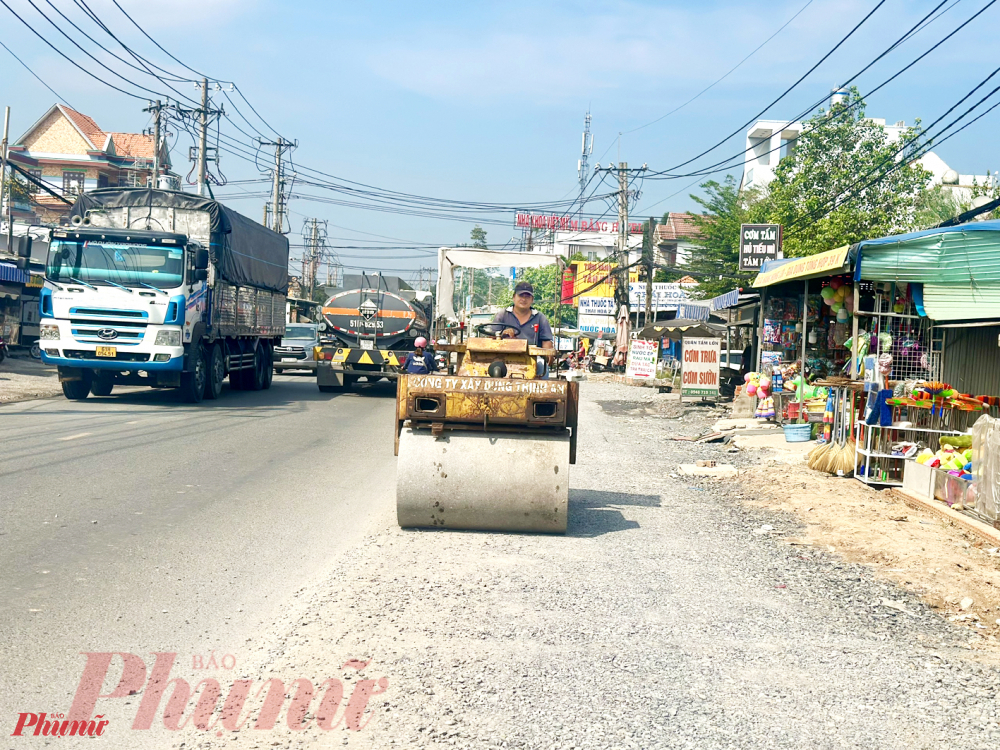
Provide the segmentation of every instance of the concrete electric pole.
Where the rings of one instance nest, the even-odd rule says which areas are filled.
[[[617,267],[616,271],[617,281],[615,290],[616,310],[616,320],[623,306],[627,309],[629,300],[628,277],[628,170],[627,162],[618,162],[618,180],[619,184],[618,203],[618,218]]]
[[[199,111],[200,119],[199,145],[198,158],[198,194],[203,197],[207,191],[206,178],[206,162],[208,119],[209,112],[208,107],[208,81],[203,77],[201,86],[202,90],[202,96],[201,107]]]
[[[165,106],[157,99],[155,105],[151,103],[149,107],[143,109],[143,111],[152,113],[154,118],[153,132],[154,154],[153,163],[152,184],[148,186],[154,188],[159,188],[159,178],[161,167],[160,153],[161,137],[161,114]]]
[[[7,188],[7,168],[10,107],[6,106],[5,112],[2,141],[0,141],[0,217],[3,211],[5,192]],[[11,241],[13,225],[12,212],[12,202],[9,197],[7,201],[9,220],[7,253],[14,254]]]
[[[581,159],[578,162],[578,178],[580,186],[579,211],[583,211],[585,189],[588,183],[588,157],[593,153],[593,140],[590,129],[591,125],[591,115],[588,109],[585,119],[585,126],[583,134]]]
[[[272,197],[271,204],[271,215],[273,219],[272,229],[276,232],[283,233],[285,206],[283,191],[284,182],[282,168],[282,157],[283,153],[297,147],[298,141],[290,142],[280,137],[275,142],[258,140],[260,146],[274,147],[275,151],[275,165],[273,175]]]

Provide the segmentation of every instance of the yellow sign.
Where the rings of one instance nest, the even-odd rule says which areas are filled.
[[[564,304],[576,305],[580,296],[597,297],[613,297],[615,288],[615,277],[611,274],[617,267],[617,263],[597,261],[571,261],[564,274],[563,292]],[[629,282],[638,282],[638,270],[629,270]]]
[[[27,288],[43,288],[44,284],[44,276],[37,274],[32,273],[30,276],[29,282],[24,286]]]
[[[753,283],[754,289],[797,279],[815,277],[833,273],[841,270],[845,264],[850,249],[848,245],[839,248],[814,255],[796,259],[784,264],[777,268],[766,272],[759,273]]]

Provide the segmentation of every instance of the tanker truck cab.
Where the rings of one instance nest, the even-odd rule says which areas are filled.
[[[208,250],[183,235],[133,230],[91,229],[82,227],[78,230],[54,230],[46,266],[46,283],[40,297],[42,359],[48,364],[58,366],[64,383],[70,383],[67,390],[103,390],[102,383],[127,382],[133,378],[146,385],[177,385],[185,364],[185,341],[189,342],[199,309],[199,298],[204,299],[208,264]]]

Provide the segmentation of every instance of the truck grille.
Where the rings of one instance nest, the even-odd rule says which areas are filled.
[[[141,310],[124,310],[75,307],[70,309],[70,315],[84,316],[91,319],[95,318],[121,320],[148,320],[148,312]]]
[[[128,346],[140,344],[144,336],[146,329],[144,325],[138,326],[124,326],[120,324],[110,324],[104,323],[98,324],[88,321],[73,320],[72,334],[76,340],[82,343],[122,345]],[[112,329],[118,334],[114,339],[104,339],[98,336],[98,331]]]
[[[150,355],[146,353],[119,352],[115,358],[105,357],[97,358],[94,351],[69,349],[63,349],[63,356],[72,359],[86,359],[104,361],[146,362],[149,360]]]

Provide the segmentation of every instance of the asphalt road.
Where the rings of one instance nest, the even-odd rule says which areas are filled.
[[[321,394],[310,375],[280,375],[268,392],[224,392],[220,400],[191,406],[180,403],[176,392],[139,389],[81,403],[51,398],[0,407],[0,734],[9,738],[19,712],[67,711],[80,680],[87,652],[112,651],[141,655],[152,668],[152,652],[175,652],[188,673],[195,655],[234,653],[295,602],[294,597],[364,535],[378,512],[393,503],[395,474],[392,440],[394,384],[361,385],[346,394]],[[135,709],[123,707],[109,718],[130,722]],[[18,738],[18,747],[40,746],[40,738]],[[143,733],[133,733],[131,747],[144,746]]]

